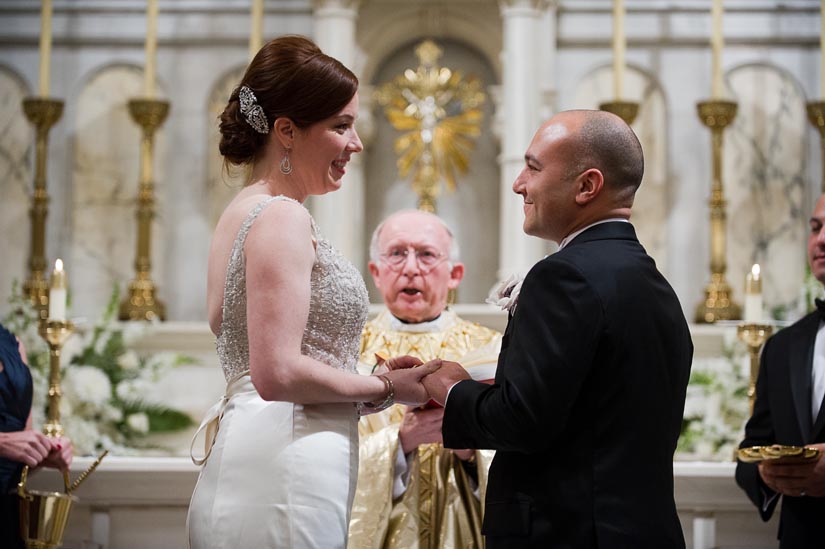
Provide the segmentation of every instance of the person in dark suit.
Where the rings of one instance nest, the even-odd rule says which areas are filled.
[[[633,131],[618,116],[602,111],[568,111],[557,114],[537,131],[525,155],[525,166],[512,187],[524,199],[524,232],[560,243],[560,251],[538,262],[526,276],[504,334],[494,386],[473,382],[457,364],[443,361],[441,369],[423,380],[433,399],[446,404],[442,432],[445,446],[452,448],[486,448],[498,450],[489,472],[483,528],[488,548],[521,547],[562,548],[672,548],[686,545],[674,503],[672,458],[680,431],[693,348],[687,324],[676,295],[638,241],[629,220],[634,197],[643,175],[643,150]]]
[[[757,382],[754,409],[745,429],[745,437],[740,447],[778,444],[815,447],[825,454],[825,303],[817,300],[818,309],[768,339],[763,350]],[[781,549],[822,547],[825,515],[825,458],[821,454],[818,460],[802,464],[790,462],[772,462],[753,464],[738,462],[736,470],[736,481],[756,506],[762,519],[767,522],[771,517],[781,497],[783,501],[778,534]],[[818,200],[811,218],[808,245],[808,257],[812,272],[818,281],[825,284],[825,194]]]

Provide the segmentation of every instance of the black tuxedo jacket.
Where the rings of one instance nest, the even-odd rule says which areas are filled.
[[[814,345],[820,318],[815,311],[791,326],[780,331],[766,342],[762,355],[756,389],[756,397],[753,413],[746,426],[745,437],[740,447],[774,444],[801,445],[825,442],[825,405],[821,406],[815,424],[811,416],[812,382],[811,378]],[[739,462],[736,471],[736,480],[757,507],[763,520],[769,520],[780,498],[783,499],[778,536],[782,548],[802,548],[823,547],[823,522],[825,518],[825,498],[778,496],[762,482],[757,466]]]
[[[562,250],[536,264],[524,280],[517,306],[504,334],[494,386],[464,380],[451,389],[442,426],[445,446],[453,448],[488,448],[498,450],[489,473],[483,529],[489,548],[508,547],[661,549],[685,546],[674,503],[672,458],[680,431],[693,348],[689,330],[676,295],[638,241],[631,223],[607,222],[584,231]]]

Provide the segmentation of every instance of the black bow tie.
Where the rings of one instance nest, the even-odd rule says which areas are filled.
[[[822,320],[825,320],[825,302],[821,299],[817,298],[813,301],[815,301],[815,305],[820,316]]]

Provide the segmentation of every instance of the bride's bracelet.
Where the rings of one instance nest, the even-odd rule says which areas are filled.
[[[379,378],[384,382],[387,393],[383,400],[379,402],[364,402],[363,405],[368,408],[374,411],[381,411],[393,405],[395,396],[393,381],[385,375],[382,374],[377,376]]]

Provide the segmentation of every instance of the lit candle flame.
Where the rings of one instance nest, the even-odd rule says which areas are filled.
[[[62,271],[63,269],[63,263],[62,259],[57,258],[55,262],[55,270],[58,271]]]

